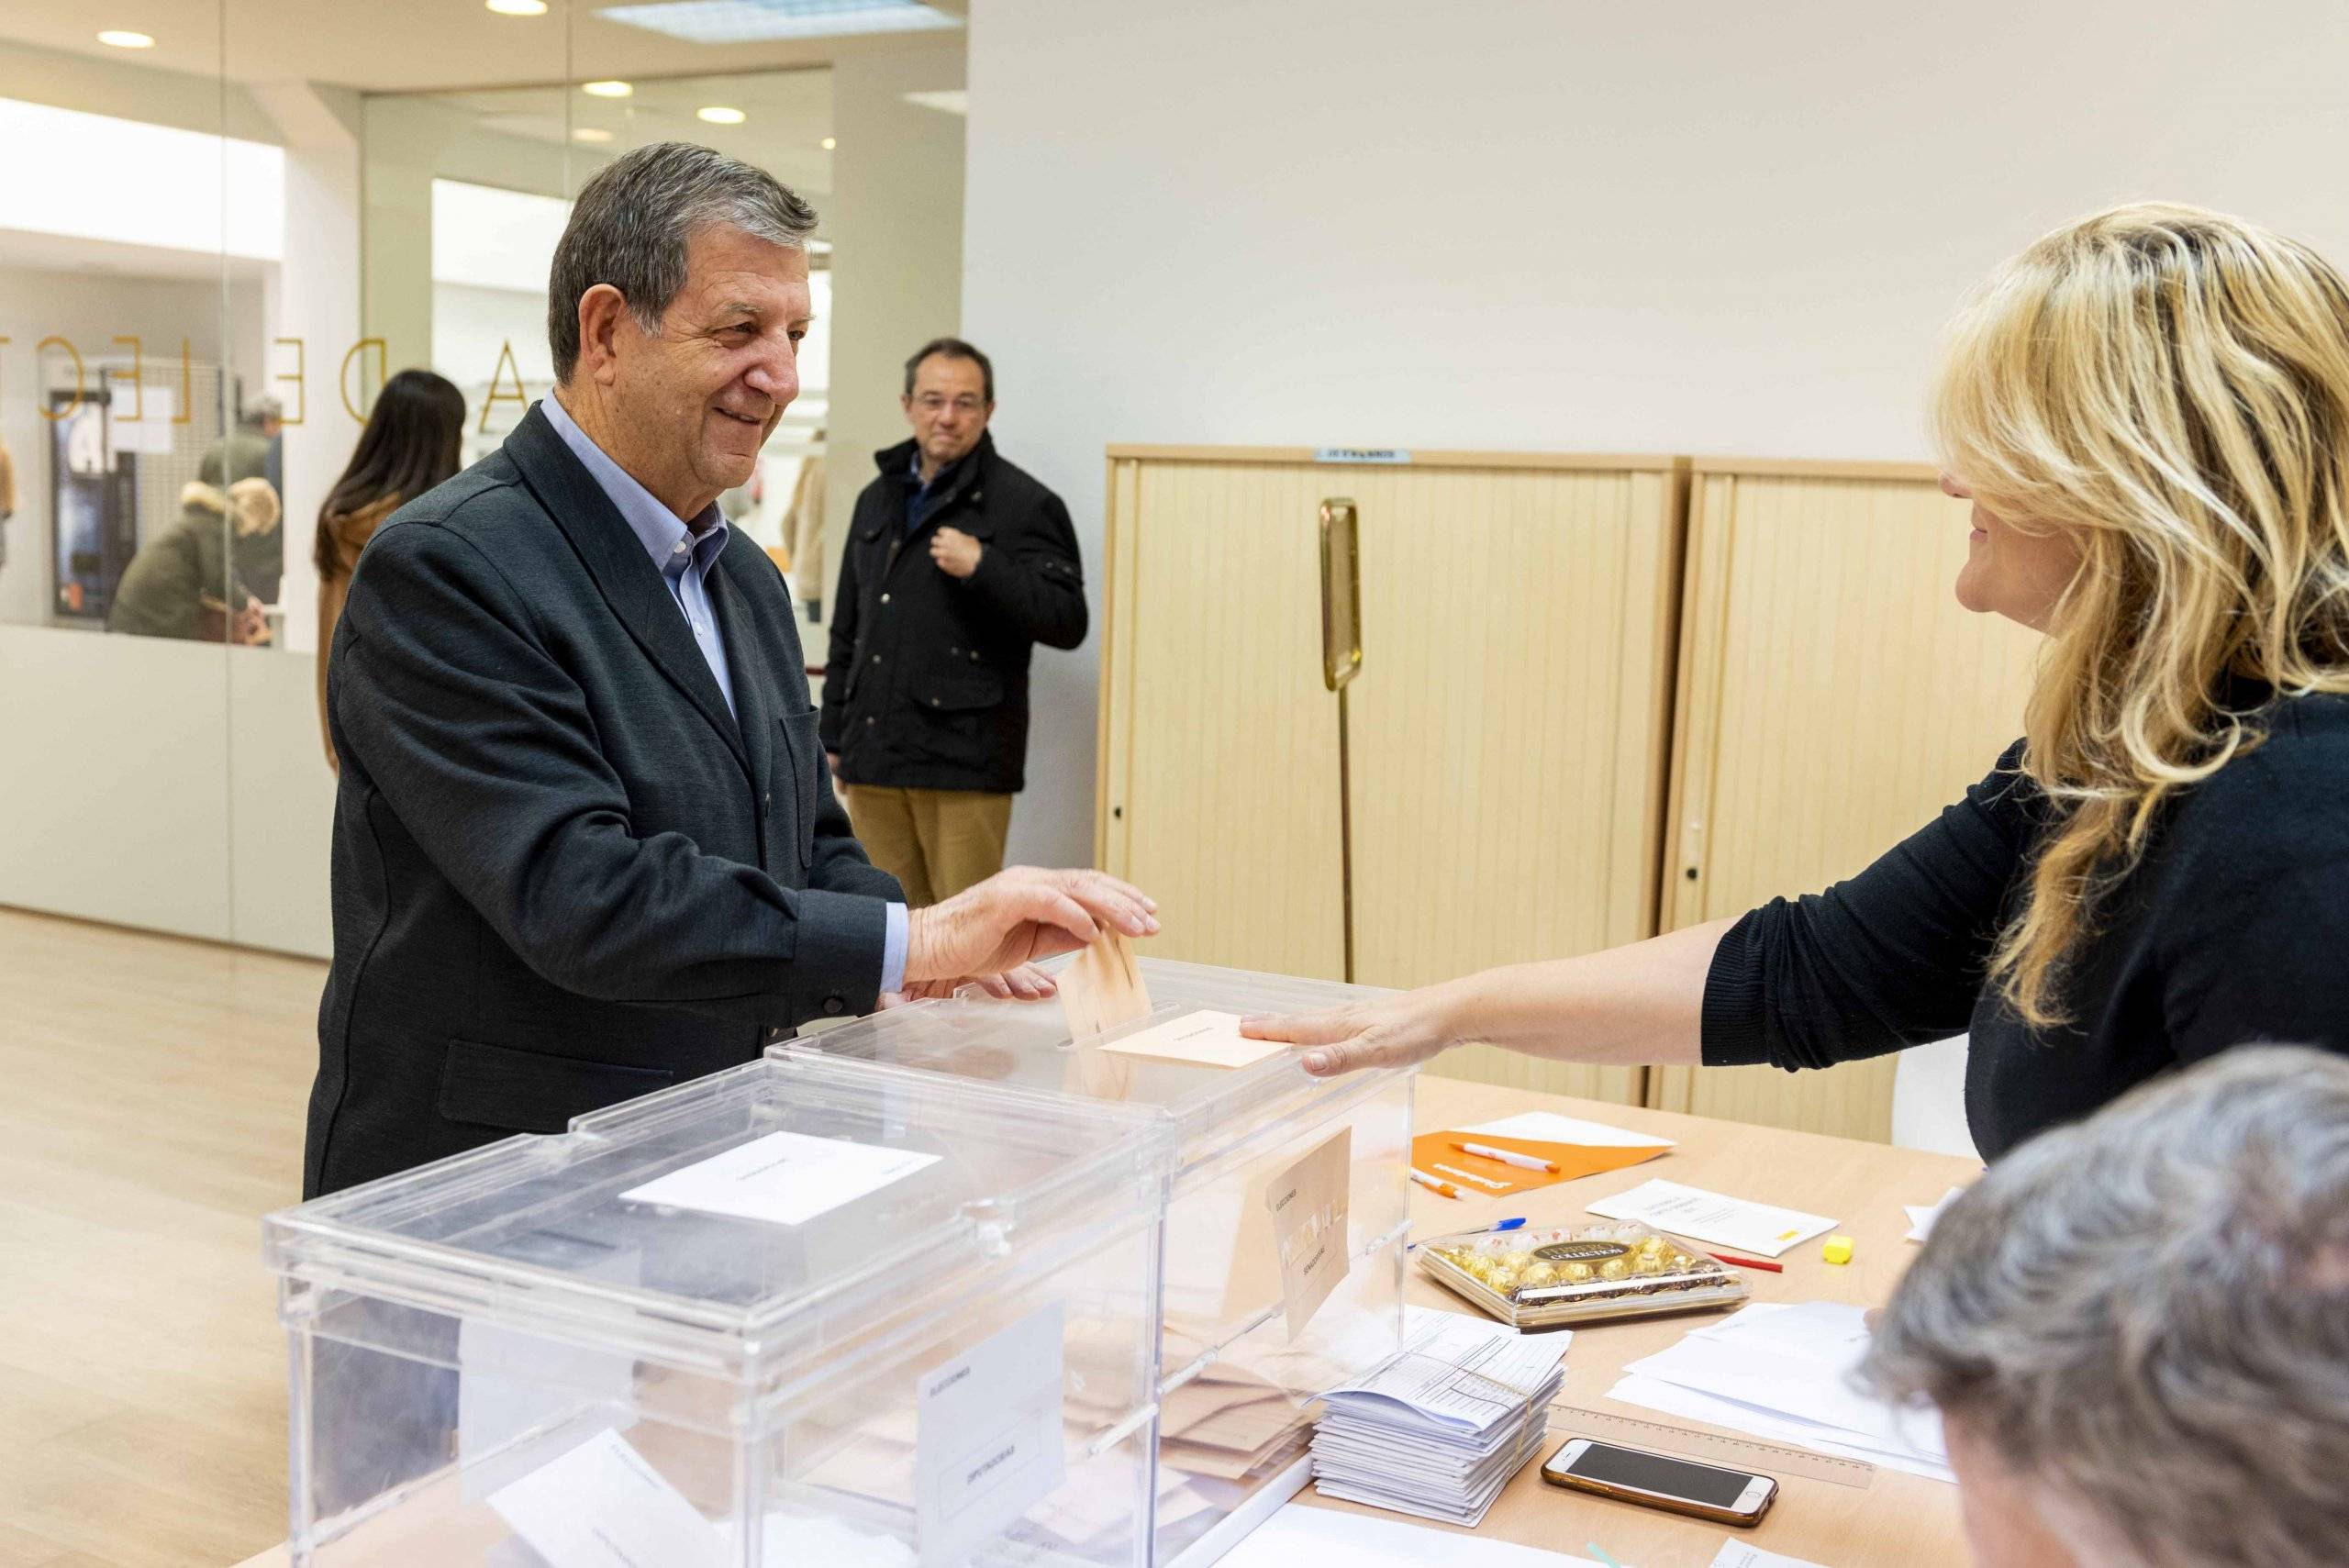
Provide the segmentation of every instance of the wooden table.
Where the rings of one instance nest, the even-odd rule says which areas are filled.
[[[1657,1177],[1837,1218],[1836,1231],[1855,1240],[1850,1264],[1825,1264],[1816,1240],[1784,1254],[1784,1274],[1748,1273],[1755,1301],[1883,1303],[1915,1253],[1902,1206],[1929,1204],[1980,1173],[1976,1162],[1870,1143],[1422,1075],[1414,1121],[1423,1130],[1460,1126],[1541,1107],[1675,1140],[1672,1153],[1643,1165],[1510,1196],[1453,1200],[1414,1187],[1415,1231],[1431,1235],[1521,1214],[1536,1225],[1586,1219],[1586,1206]],[[1964,1568],[1969,1560],[1960,1529],[1954,1486],[1880,1467],[1865,1490],[1804,1477],[1785,1477],[1774,1508],[1753,1530],[1737,1530],[1553,1487],[1541,1481],[1536,1462],[1511,1481],[1475,1534],[1586,1557],[1590,1542],[1631,1568],[1705,1568],[1731,1533],[1766,1550],[1835,1568]],[[1577,1329],[1567,1352],[1560,1402],[1700,1430],[1723,1430],[1605,1399],[1626,1363],[1664,1350],[1717,1314],[1635,1320]],[[1409,1292],[1413,1304],[1464,1311],[1466,1304],[1414,1271]],[[1320,1498],[1309,1489],[1300,1496],[1312,1506],[1377,1515],[1380,1510]],[[1574,1433],[1555,1415],[1542,1459]],[[1459,1533],[1454,1527],[1412,1519],[1428,1529]]]
[[[1581,1218],[1587,1204],[1657,1176],[1834,1218],[1857,1244],[1851,1264],[1826,1265],[1814,1240],[1787,1252],[1784,1274],[1749,1273],[1756,1301],[1882,1303],[1913,1255],[1902,1205],[1929,1203],[1980,1173],[1975,1162],[1869,1143],[1423,1075],[1414,1119],[1422,1129],[1454,1127],[1530,1109],[1548,1109],[1672,1139],[1678,1146],[1663,1160],[1511,1197],[1455,1200],[1414,1188],[1414,1218],[1419,1233],[1432,1234],[1520,1214],[1538,1225]],[[1734,1533],[1767,1550],[1835,1568],[1963,1568],[1967,1562],[1953,1486],[1882,1468],[1865,1489],[1801,1477],[1785,1477],[1776,1505],[1757,1529]],[[1585,1556],[1593,1542],[1629,1568],[1705,1568],[1731,1532],[1724,1528],[1551,1487],[1539,1479],[1539,1463],[1530,1463],[1508,1486],[1475,1535]],[[1604,1399],[1626,1363],[1664,1349],[1708,1318],[1681,1317],[1589,1326],[1573,1335],[1560,1402],[1707,1430],[1700,1425]],[[1451,1527],[1319,1497],[1309,1487],[1299,1496],[1309,1506],[1372,1514],[1429,1529],[1463,1533]],[[1420,1306],[1464,1311],[1464,1303],[1414,1272],[1409,1299]],[[251,1558],[239,1568],[284,1568],[283,1548]],[[1555,1418],[1542,1458],[1573,1434]]]

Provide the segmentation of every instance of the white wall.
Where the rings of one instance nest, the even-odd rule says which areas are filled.
[[[845,532],[856,495],[875,475],[871,454],[908,437],[899,403],[904,359],[925,340],[960,330],[959,259],[963,253],[963,122],[960,117],[905,102],[904,93],[961,87],[963,54],[958,45],[931,46],[844,55],[833,66],[834,136],[832,195],[818,202],[822,235],[832,242],[832,311],[828,425],[827,519],[830,535],[820,593],[829,617]],[[812,663],[826,658],[821,638],[807,649]]]
[[[330,949],[327,856],[333,788],[317,738],[310,659],[280,652],[74,629],[0,626],[0,904],[325,957]]]
[[[1071,503],[1097,595],[1103,447],[1112,441],[1328,443],[1898,458],[1922,457],[1920,392],[1938,324],[1994,261],[2063,220],[2116,200],[2158,195],[2239,210],[2349,260],[2349,207],[2340,200],[2337,150],[2349,143],[2349,10],[2325,0],[2224,6],[1998,0],[1956,11],[1849,4],[1645,7],[1508,0],[1451,7],[1419,1],[975,0],[971,30],[963,326],[1009,365],[997,439]],[[1040,660],[1030,789],[1013,820],[1013,854],[1049,862],[1089,860],[1097,639],[1080,657]]]

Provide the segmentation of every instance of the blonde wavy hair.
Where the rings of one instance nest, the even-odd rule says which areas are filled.
[[[2063,530],[2076,546],[2081,565],[2056,605],[2027,713],[2023,770],[2054,801],[2056,813],[2032,869],[2027,902],[1998,940],[1991,975],[2027,1024],[2042,1029],[2069,1021],[2059,987],[2065,956],[2094,928],[2099,898],[2138,863],[2164,804],[2261,741],[2259,705],[2267,696],[2349,690],[2349,284],[2310,248],[2232,217],[2178,205],[2139,204],[2101,212],[2046,236],[2004,266],[1951,326],[1932,405],[1943,460],[1993,515],[2024,531]]]

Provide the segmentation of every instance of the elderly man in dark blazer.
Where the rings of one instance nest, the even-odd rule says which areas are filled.
[[[328,709],[341,770],[333,842],[334,962],[320,1009],[320,1068],[311,1099],[305,1190],[314,1196],[518,1132],[551,1132],[600,1106],[752,1059],[805,1020],[869,1010],[885,992],[934,993],[967,978],[1023,997],[1050,990],[1026,961],[1081,945],[1108,927],[1139,936],[1156,929],[1147,898],[1098,873],[1012,869],[934,908],[907,912],[898,883],[868,863],[832,794],[785,584],[763,550],[732,547],[716,497],[743,482],[797,387],[795,353],[810,315],[805,241],[815,214],[771,176],[702,148],[669,142],[629,153],[583,188],[551,267],[549,321],[558,390],[527,415],[497,452],[392,515],[362,556],[330,654]]]

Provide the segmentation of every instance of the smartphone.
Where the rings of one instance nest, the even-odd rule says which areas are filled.
[[[1772,1478],[1577,1437],[1564,1443],[1542,1468],[1542,1479],[1550,1484],[1737,1527],[1756,1525],[1775,1501],[1779,1484]]]

